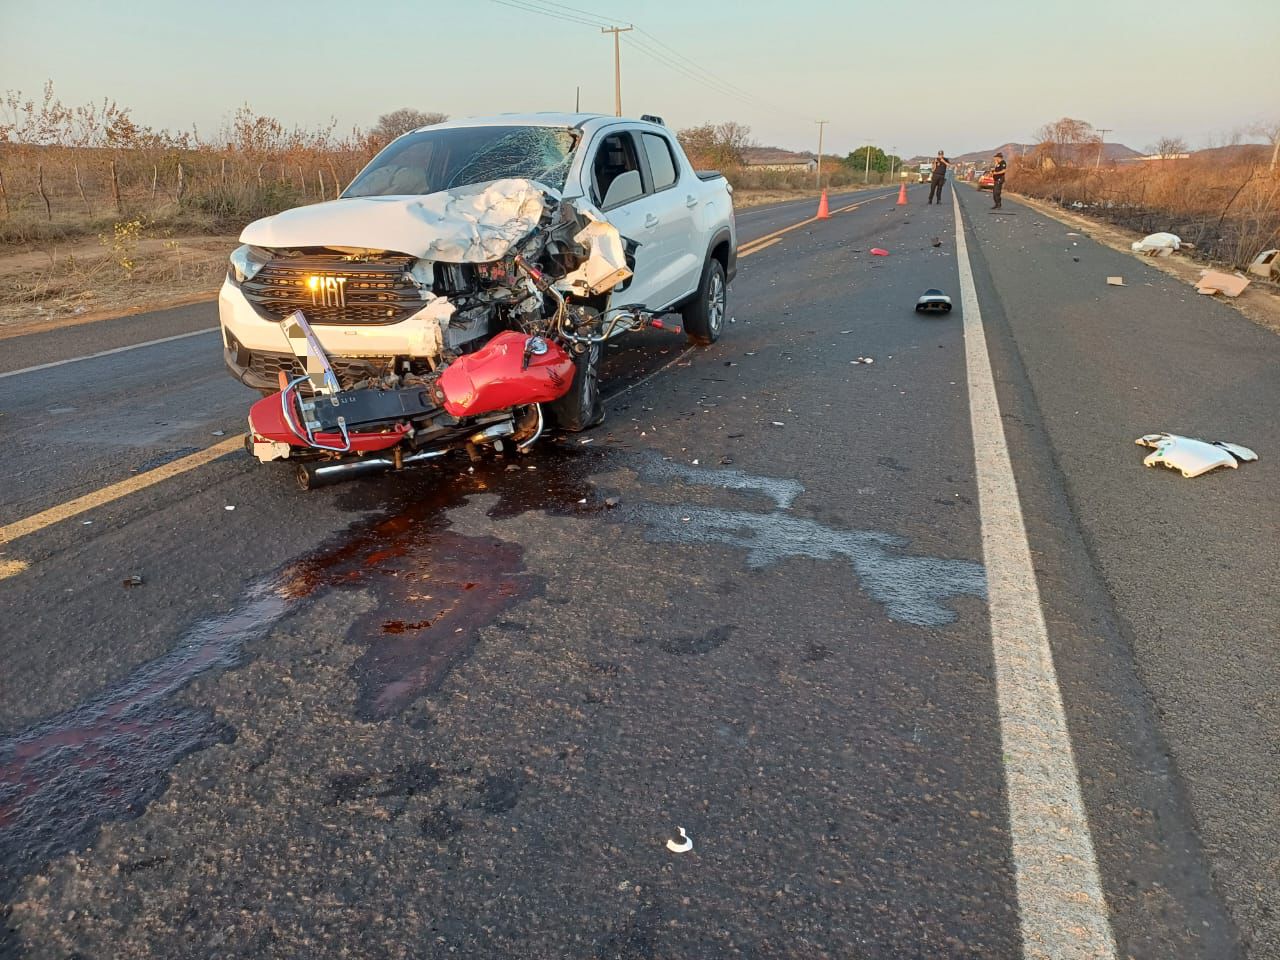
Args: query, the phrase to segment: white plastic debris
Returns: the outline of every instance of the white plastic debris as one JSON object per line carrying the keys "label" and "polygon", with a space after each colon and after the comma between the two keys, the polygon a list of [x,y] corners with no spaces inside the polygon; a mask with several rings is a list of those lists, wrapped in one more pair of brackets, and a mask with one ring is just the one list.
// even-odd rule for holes
{"label": "white plastic debris", "polygon": [[1182,241],[1177,235],[1166,232],[1160,232],[1146,236],[1143,240],[1134,242],[1131,247],[1134,252],[1152,256],[1167,256],[1180,248]]}
{"label": "white plastic debris", "polygon": [[1119,276],[1109,276],[1105,279],[1108,285],[1121,286],[1125,286],[1123,278]]}
{"label": "white plastic debris", "polygon": [[632,276],[632,272],[627,265],[623,243],[620,233],[612,224],[592,218],[586,227],[574,236],[574,240],[588,250],[588,257],[579,267],[557,282],[557,288],[585,297],[604,293]]}
{"label": "white plastic debris", "polygon": [[783,427],[786,425],[782,422],[774,421],[771,421],[772,425],[776,427]]}
{"label": "white plastic debris", "polygon": [[693,842],[683,827],[677,827],[681,840],[672,839],[668,839],[666,843],[667,849],[674,853],[682,853],[690,851],[693,846]]}
{"label": "white plastic debris", "polygon": [[1153,449],[1143,462],[1147,467],[1163,466],[1180,471],[1187,478],[1193,478],[1219,467],[1238,468],[1238,461],[1252,462],[1257,460],[1257,454],[1252,450],[1241,445],[1223,441],[1210,442],[1168,433],[1156,433],[1142,436],[1135,441],[1137,445]]}
{"label": "white plastic debris", "polygon": [[237,508],[233,505],[227,505],[223,508],[227,511],[233,511]]}

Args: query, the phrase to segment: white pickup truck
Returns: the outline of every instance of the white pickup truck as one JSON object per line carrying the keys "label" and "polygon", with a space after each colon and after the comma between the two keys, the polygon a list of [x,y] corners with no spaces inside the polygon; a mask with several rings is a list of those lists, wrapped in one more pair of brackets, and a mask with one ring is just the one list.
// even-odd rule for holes
{"label": "white pickup truck", "polygon": [[[727,288],[736,270],[736,233],[731,188],[722,175],[694,171],[675,136],[660,122],[578,114],[515,114],[442,123],[406,133],[381,150],[336,200],[300,207],[251,223],[243,232],[218,298],[226,363],[236,378],[267,395],[280,389],[280,373],[290,378],[305,366],[283,334],[280,321],[301,310],[343,389],[390,376],[439,374],[448,363],[480,349],[501,331],[532,331],[556,305],[533,289],[532,275],[602,317],[620,305],[642,305],[654,314],[681,313],[687,337],[704,345],[720,337],[725,319]],[[560,426],[581,430],[604,416],[595,386],[600,347],[575,340],[575,396],[558,402]]]}

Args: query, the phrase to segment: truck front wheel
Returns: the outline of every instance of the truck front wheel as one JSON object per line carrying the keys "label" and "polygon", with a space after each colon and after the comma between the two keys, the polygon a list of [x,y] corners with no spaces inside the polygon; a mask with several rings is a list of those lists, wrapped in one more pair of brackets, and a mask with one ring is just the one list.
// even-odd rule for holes
{"label": "truck front wheel", "polygon": [[603,349],[602,344],[594,343],[574,359],[574,373],[571,387],[563,397],[543,406],[556,426],[568,432],[580,432],[598,424],[604,419],[605,411],[599,387],[599,370]]}
{"label": "truck front wheel", "polygon": [[682,310],[683,321],[688,338],[693,342],[704,345],[712,344],[720,337],[725,320],[727,297],[727,286],[724,269],[719,260],[713,257],[706,262],[699,287],[694,297]]}

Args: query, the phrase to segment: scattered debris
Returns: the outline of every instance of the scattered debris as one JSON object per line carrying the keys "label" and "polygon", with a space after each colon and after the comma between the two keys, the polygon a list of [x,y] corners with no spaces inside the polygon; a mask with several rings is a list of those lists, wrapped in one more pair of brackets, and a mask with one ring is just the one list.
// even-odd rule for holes
{"label": "scattered debris", "polygon": [[936,248],[942,246],[942,241],[939,237],[934,237],[931,242],[932,246]]}
{"label": "scattered debris", "polygon": [[82,520],[82,525],[92,525],[94,521],[92,520],[84,520],[83,522]]}
{"label": "scattered debris", "polygon": [[1229,274],[1218,271],[1206,270],[1196,285],[1197,292],[1206,295],[1221,293],[1225,296],[1231,298],[1238,297],[1251,281],[1242,276]]}
{"label": "scattered debris", "polygon": [[937,288],[931,288],[926,290],[918,300],[915,307],[915,312],[950,312],[952,308],[952,299]]}
{"label": "scattered debris", "polygon": [[223,508],[227,511],[233,511],[237,508],[233,505],[227,505]]}
{"label": "scattered debris", "polygon": [[1179,249],[1182,243],[1181,238],[1174,234],[1166,232],[1161,232],[1147,235],[1143,240],[1132,243],[1131,247],[1134,252],[1153,257],[1164,257]]}
{"label": "scattered debris", "polygon": [[1120,276],[1107,276],[1106,281],[1107,285],[1119,286],[1125,286],[1124,279]]}
{"label": "scattered debris", "polygon": [[212,436],[220,437],[225,436],[225,431],[221,430],[216,430],[211,433]]}
{"label": "scattered debris", "polygon": [[1280,249],[1271,249],[1261,252],[1251,263],[1248,269],[1251,274],[1265,278],[1269,278],[1280,269]]}
{"label": "scattered debris", "polygon": [[886,257],[889,255],[888,251],[881,248],[872,248],[870,251],[871,255],[875,256]]}
{"label": "scattered debris", "polygon": [[607,497],[604,502],[607,509],[614,509],[619,505],[620,501],[618,497]]}
{"label": "scattered debris", "polygon": [[580,445],[587,445],[593,442],[594,438],[589,437],[587,438],[583,438],[579,440]]}
{"label": "scattered debris", "polygon": [[1238,461],[1251,462],[1258,460],[1257,454],[1247,447],[1224,441],[1209,442],[1184,436],[1166,433],[1156,433],[1142,436],[1135,441],[1137,445],[1153,449],[1153,453],[1144,458],[1144,465],[1152,467],[1162,465],[1182,472],[1184,477],[1192,478],[1219,467],[1238,468]]}
{"label": "scattered debris", "polygon": [[852,364],[870,364],[874,363],[874,359],[870,357],[864,357],[860,356],[849,362]]}
{"label": "scattered debris", "polygon": [[690,851],[693,846],[693,842],[683,827],[678,827],[679,840],[674,838],[668,839],[666,843],[667,849],[674,853],[682,853]]}
{"label": "scattered debris", "polygon": [[134,574],[122,581],[122,586],[126,588],[141,586],[144,582],[142,576]]}
{"label": "scattered debris", "polygon": [[771,421],[772,425],[776,427],[783,427],[786,425],[782,422],[774,421]]}

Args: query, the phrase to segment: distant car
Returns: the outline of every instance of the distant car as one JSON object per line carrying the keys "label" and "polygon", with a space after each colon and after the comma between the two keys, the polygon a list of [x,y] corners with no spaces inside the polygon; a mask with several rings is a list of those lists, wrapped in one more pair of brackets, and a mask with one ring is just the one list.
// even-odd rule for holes
{"label": "distant car", "polygon": [[979,190],[994,190],[994,177],[988,172],[983,172],[979,177],[977,182]]}

